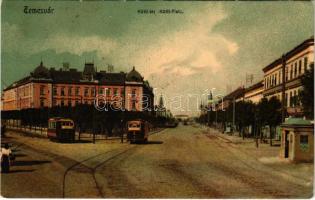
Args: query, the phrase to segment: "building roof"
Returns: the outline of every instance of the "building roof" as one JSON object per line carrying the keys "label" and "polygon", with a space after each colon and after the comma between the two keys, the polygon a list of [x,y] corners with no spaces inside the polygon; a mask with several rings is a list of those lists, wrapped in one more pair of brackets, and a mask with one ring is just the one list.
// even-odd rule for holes
{"label": "building roof", "polygon": [[[118,85],[123,85],[127,79],[130,81],[143,82],[143,78],[138,71],[136,71],[134,67],[131,71],[127,74],[123,72],[115,73],[108,73],[104,71],[97,72],[95,68],[93,63],[85,63],[84,71],[78,71],[74,68],[67,69],[61,68],[58,71],[54,68],[47,69],[42,62],[31,72],[29,76],[23,78],[15,82],[3,90],[3,91],[13,88],[31,81],[36,81],[36,82],[40,81],[59,83],[73,83],[92,82],[97,81],[101,84]],[[144,82],[144,86],[149,90],[152,90],[148,82]],[[92,76],[92,79],[86,78]]]}
{"label": "building roof", "polygon": [[[314,45],[314,36],[312,36],[312,37],[304,41],[300,44],[292,49],[288,52],[283,55],[286,59],[288,59],[312,45]],[[281,57],[277,59],[270,64],[263,68],[263,72],[265,72],[282,63],[282,57]]]}
{"label": "building roof", "polygon": [[84,66],[83,74],[84,74],[91,75],[89,74],[93,75],[97,72],[96,71],[94,67],[94,63],[85,63],[85,68]]}
{"label": "building roof", "polygon": [[113,73],[99,72],[101,73],[97,73],[96,77],[99,81],[99,83],[114,84],[124,84],[125,80],[126,74],[122,72],[118,73]]}
{"label": "building roof", "polygon": [[236,99],[244,95],[244,91],[245,91],[244,87],[239,87],[233,91],[225,96],[224,99],[231,100],[234,98]]}
{"label": "building roof", "polygon": [[308,120],[306,120],[302,118],[295,118],[292,117],[288,118],[284,123],[283,122],[281,126],[313,126],[313,124]]}
{"label": "building roof", "polygon": [[133,67],[133,69],[127,74],[126,79],[128,81],[142,82],[143,80],[143,78],[139,72],[135,70],[135,67]]}
{"label": "building roof", "polygon": [[30,81],[31,77],[32,76],[28,76],[26,77],[25,77],[13,83],[4,89],[3,91],[5,91],[15,87],[26,83]]}
{"label": "building roof", "polygon": [[245,88],[245,92],[247,92],[260,88],[264,87],[263,86],[263,81],[260,81],[256,83],[247,88]]}
{"label": "building roof", "polygon": [[82,78],[82,72],[74,71],[63,71],[59,70],[59,71],[54,70],[50,70],[50,74],[53,81],[53,82],[58,83],[67,83],[80,82],[80,81]]}
{"label": "building roof", "polygon": [[41,61],[39,66],[35,68],[33,72],[31,74],[32,77],[39,78],[48,78],[50,77],[49,70],[44,66],[42,61]]}

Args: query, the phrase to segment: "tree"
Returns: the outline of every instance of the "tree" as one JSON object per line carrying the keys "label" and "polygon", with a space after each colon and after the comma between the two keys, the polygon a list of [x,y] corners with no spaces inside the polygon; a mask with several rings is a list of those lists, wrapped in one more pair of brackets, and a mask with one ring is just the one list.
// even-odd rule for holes
{"label": "tree", "polygon": [[[269,100],[266,98],[261,99],[257,106],[256,119],[260,129],[262,126],[269,125],[270,127],[270,145],[272,145],[273,128],[281,122],[281,104],[279,100],[275,97],[273,97]],[[262,136],[261,134],[261,138],[262,140]]]}
{"label": "tree", "polygon": [[270,144],[272,147],[272,140],[275,128],[280,122],[281,124],[281,103],[276,97],[273,97],[269,100],[268,105],[268,109],[266,109],[270,112],[268,114],[267,122],[270,127]]}
{"label": "tree", "polygon": [[302,77],[301,80],[302,86],[303,84],[303,89],[300,93],[299,96],[299,100],[301,101],[303,108],[303,112],[304,112],[306,117],[310,119],[313,119],[314,117],[314,64],[313,62],[310,66],[310,70],[309,68]]}

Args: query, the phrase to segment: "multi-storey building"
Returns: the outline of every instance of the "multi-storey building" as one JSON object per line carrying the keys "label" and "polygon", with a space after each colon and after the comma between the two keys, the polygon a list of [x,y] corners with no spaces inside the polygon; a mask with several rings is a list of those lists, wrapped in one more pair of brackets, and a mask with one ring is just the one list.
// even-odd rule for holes
{"label": "multi-storey building", "polygon": [[244,100],[246,101],[250,101],[256,104],[259,103],[259,102],[263,97],[264,86],[263,81],[260,81],[247,88],[245,88],[244,95]]}
{"label": "multi-storey building", "polygon": [[285,66],[284,88],[285,92],[285,106],[287,107],[287,111],[289,115],[294,114],[301,114],[301,104],[298,99],[298,95],[303,88],[301,82],[301,76],[309,69],[311,65],[314,65],[314,38],[312,37],[306,40],[285,54],[281,57],[277,59],[270,64],[263,68],[264,76],[264,90],[263,95],[268,98],[275,96],[281,101],[282,97],[283,75],[283,66]]}
{"label": "multi-storey building", "polygon": [[244,101],[244,91],[245,91],[244,87],[238,87],[238,88],[234,90],[228,94],[223,97],[222,99],[217,102],[216,107],[217,110],[226,110],[229,106],[231,104],[234,102]]}
{"label": "multi-storey building", "polygon": [[144,80],[140,73],[136,71],[134,67],[129,73],[119,72],[121,73],[115,73],[103,71],[98,72],[95,68],[93,63],[86,63],[83,72],[78,71],[73,68],[69,68],[69,64],[64,64],[63,68],[57,70],[53,68],[48,69],[41,63],[30,75],[14,83],[3,90],[2,99],[2,110],[18,110],[30,108],[35,108],[61,106],[74,106],[78,104],[93,104],[96,98],[112,104],[119,104],[115,107],[123,108],[130,111],[149,111],[153,109],[154,96],[153,91],[148,82]]}

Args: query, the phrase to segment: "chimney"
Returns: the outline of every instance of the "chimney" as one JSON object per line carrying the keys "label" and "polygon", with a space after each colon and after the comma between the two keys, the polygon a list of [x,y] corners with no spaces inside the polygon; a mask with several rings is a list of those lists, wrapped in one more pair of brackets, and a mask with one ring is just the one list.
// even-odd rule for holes
{"label": "chimney", "polygon": [[114,71],[114,66],[110,64],[108,64],[108,71],[109,73],[113,73]]}
{"label": "chimney", "polygon": [[68,62],[64,62],[63,65],[62,70],[65,71],[69,71],[70,64]]}

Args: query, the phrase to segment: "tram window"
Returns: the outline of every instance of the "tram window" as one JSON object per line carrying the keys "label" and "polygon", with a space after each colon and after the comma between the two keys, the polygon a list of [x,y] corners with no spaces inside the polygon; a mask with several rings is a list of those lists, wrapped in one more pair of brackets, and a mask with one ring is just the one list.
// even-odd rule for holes
{"label": "tram window", "polygon": [[56,122],[49,122],[49,128],[54,129],[56,128]]}
{"label": "tram window", "polygon": [[129,127],[138,127],[136,128],[140,127],[140,124],[130,124]]}

